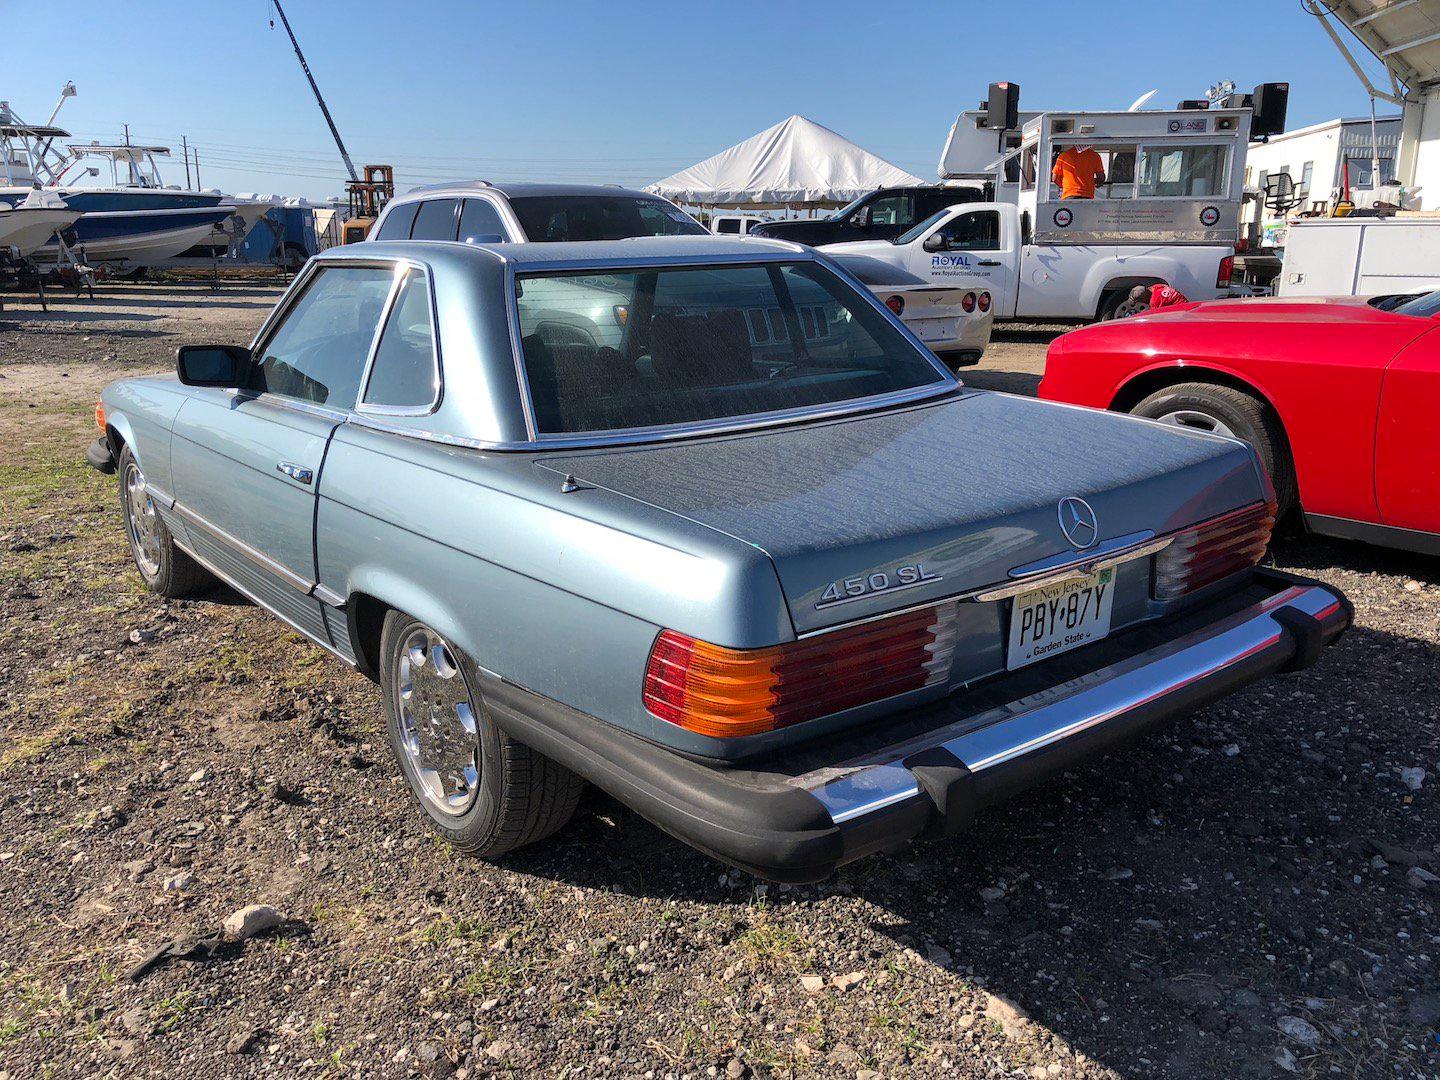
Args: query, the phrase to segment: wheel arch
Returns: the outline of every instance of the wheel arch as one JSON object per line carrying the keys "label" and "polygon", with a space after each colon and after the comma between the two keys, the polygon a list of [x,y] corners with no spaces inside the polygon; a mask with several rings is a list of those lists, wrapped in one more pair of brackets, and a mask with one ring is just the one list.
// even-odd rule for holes
{"label": "wheel arch", "polygon": [[117,461],[122,450],[128,446],[138,462],[139,455],[130,422],[122,412],[107,412],[106,417],[105,436]]}
{"label": "wheel arch", "polygon": [[392,610],[419,619],[480,664],[484,651],[484,643],[476,639],[472,626],[454,609],[429,591],[388,569],[368,568],[352,575],[346,599],[346,622],[356,666],[367,677],[379,680],[380,640],[386,615]]}
{"label": "wheel arch", "polygon": [[1277,419],[1282,450],[1293,469],[1298,470],[1285,416],[1277,406],[1274,397],[1257,381],[1221,366],[1202,363],[1173,362],[1137,372],[1117,388],[1109,406],[1110,411],[1129,413],[1144,399],[1165,388],[1185,383],[1207,383],[1227,387],[1254,397]]}

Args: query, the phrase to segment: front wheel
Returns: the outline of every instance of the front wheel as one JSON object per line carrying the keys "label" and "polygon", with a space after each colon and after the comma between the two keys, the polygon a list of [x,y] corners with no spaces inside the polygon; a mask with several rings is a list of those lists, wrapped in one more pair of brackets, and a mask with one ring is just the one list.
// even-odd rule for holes
{"label": "front wheel", "polygon": [[429,625],[393,610],[386,617],[382,631],[380,672],[391,746],[409,788],[436,830],[459,850],[482,857],[497,856],[546,837],[561,828],[574,813],[584,782],[571,771],[507,736],[494,723],[473,683],[478,668]]}
{"label": "front wheel", "polygon": [[1168,387],[1145,398],[1132,408],[1132,413],[1167,424],[1238,438],[1251,444],[1256,450],[1275,490],[1278,516],[1283,516],[1297,501],[1297,483],[1282,425],[1268,405],[1252,395],[1231,387],[1206,383],[1183,383]]}
{"label": "front wheel", "polygon": [[216,582],[213,576],[178,546],[148,492],[145,477],[128,446],[122,450],[117,468],[120,484],[121,509],[133,559],[147,590],[169,598],[184,597],[214,586]]}

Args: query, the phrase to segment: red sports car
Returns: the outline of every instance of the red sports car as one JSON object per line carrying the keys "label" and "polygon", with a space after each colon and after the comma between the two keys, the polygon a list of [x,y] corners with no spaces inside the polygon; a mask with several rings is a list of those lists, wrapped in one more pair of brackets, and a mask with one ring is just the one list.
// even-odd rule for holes
{"label": "red sports car", "polygon": [[1062,335],[1051,344],[1039,393],[1042,398],[1113,410],[1246,439],[1256,447],[1271,476],[1281,511],[1298,506],[1311,531],[1440,555],[1440,293],[1374,298],[1240,300],[1188,304],[1120,321],[1097,324]]}

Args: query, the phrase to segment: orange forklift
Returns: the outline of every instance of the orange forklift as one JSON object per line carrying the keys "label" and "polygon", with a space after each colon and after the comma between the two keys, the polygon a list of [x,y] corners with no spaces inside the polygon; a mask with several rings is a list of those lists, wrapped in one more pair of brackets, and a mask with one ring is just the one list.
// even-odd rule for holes
{"label": "orange forklift", "polygon": [[349,215],[342,225],[342,243],[347,245],[365,240],[383,208],[394,195],[393,167],[389,165],[364,165],[364,180],[351,180],[346,186],[349,202]]}

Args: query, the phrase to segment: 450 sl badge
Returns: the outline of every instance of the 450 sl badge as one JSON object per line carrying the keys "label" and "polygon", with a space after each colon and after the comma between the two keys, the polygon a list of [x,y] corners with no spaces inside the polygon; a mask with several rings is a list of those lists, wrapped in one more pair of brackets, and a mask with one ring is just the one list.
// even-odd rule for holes
{"label": "450 sl badge", "polygon": [[815,606],[819,609],[869,598],[875,595],[907,589],[942,580],[944,576],[932,573],[919,563],[901,565],[890,571],[878,571],[865,575],[842,579],[831,583],[825,588],[820,600]]}

